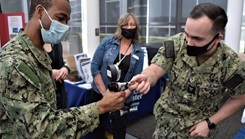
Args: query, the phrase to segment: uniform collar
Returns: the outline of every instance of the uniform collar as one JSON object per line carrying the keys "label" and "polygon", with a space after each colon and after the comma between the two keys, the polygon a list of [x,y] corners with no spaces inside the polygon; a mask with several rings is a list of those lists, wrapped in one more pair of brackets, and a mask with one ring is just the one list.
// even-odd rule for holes
{"label": "uniform collar", "polygon": [[27,44],[22,46],[24,50],[25,49],[29,49],[38,62],[42,65],[49,70],[52,70],[51,63],[52,62],[46,51],[42,51],[36,48],[35,46],[28,36],[23,32],[19,33],[19,34],[21,38],[21,39]]}
{"label": "uniform collar", "polygon": [[217,49],[213,54],[207,61],[202,64],[198,66],[198,64],[197,60],[195,56],[187,56],[186,49],[182,50],[186,52],[183,53],[184,55],[185,56],[181,59],[191,67],[196,70],[201,71],[203,73],[207,73],[211,72],[215,65],[216,66],[220,66],[218,65],[222,64],[222,59],[223,55],[222,57],[223,52],[222,51],[222,47],[220,43],[219,42]]}

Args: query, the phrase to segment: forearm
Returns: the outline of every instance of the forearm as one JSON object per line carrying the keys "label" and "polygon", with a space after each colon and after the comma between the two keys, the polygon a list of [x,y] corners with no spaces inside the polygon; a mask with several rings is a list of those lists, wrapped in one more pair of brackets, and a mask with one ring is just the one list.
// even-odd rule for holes
{"label": "forearm", "polygon": [[244,107],[245,103],[245,95],[238,95],[240,96],[232,97],[224,103],[220,110],[212,116],[211,115],[210,120],[216,124],[217,124],[225,119],[229,117],[233,114],[239,110],[243,107]]}
{"label": "forearm", "polygon": [[103,81],[101,74],[99,74],[94,77],[94,81],[98,89],[103,96],[103,93],[107,92],[106,91],[106,87]]}
{"label": "forearm", "polygon": [[148,77],[148,81],[152,87],[153,86],[154,86],[158,80],[160,78],[166,73],[162,68],[154,64],[151,64],[149,67],[142,71],[142,74],[144,74]]}
{"label": "forearm", "polygon": [[131,94],[131,90],[127,89],[123,91],[126,93],[126,98],[128,98]]}
{"label": "forearm", "polygon": [[[44,102],[42,103],[28,102],[24,102],[18,101],[18,109],[16,109],[15,105],[11,105],[12,101],[7,99],[3,99],[7,101],[2,101],[4,106],[6,106],[6,111],[9,112],[15,110],[19,110],[8,115],[8,124],[12,124],[14,128],[18,129],[17,132],[13,133],[13,136],[17,136],[28,135],[28,138],[62,138],[65,134],[74,138],[79,138],[85,135],[92,130],[97,127],[99,123],[98,107],[95,102],[88,105],[81,107],[62,110],[57,110],[50,108],[50,104]],[[0,125],[1,129],[5,129],[7,125]],[[26,130],[30,131],[28,133],[22,132]],[[14,123],[10,122],[14,120]]]}

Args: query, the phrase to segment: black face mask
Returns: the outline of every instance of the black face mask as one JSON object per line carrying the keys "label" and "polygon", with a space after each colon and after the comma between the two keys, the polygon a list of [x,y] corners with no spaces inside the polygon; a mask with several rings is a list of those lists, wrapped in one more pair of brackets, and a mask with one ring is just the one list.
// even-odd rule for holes
{"label": "black face mask", "polygon": [[215,35],[213,39],[207,44],[201,47],[199,47],[187,45],[187,54],[190,56],[197,56],[203,54],[207,52],[211,49],[212,49],[214,45],[209,49],[208,48],[213,41],[220,35],[218,34],[216,35]]}
{"label": "black face mask", "polygon": [[125,38],[129,39],[133,39],[135,36],[136,32],[136,28],[132,29],[128,29],[122,28],[122,33],[121,33]]}

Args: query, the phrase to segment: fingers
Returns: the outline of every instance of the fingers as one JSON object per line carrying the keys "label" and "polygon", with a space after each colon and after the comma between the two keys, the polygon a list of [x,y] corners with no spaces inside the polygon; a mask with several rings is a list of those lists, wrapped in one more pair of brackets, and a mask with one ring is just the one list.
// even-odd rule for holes
{"label": "fingers", "polygon": [[59,75],[55,78],[57,80],[62,79],[60,80],[64,80],[68,74],[64,72],[61,71]]}
{"label": "fingers", "polygon": [[61,83],[62,83],[62,79],[57,79],[59,80],[55,80],[57,81]]}
{"label": "fingers", "polygon": [[200,128],[201,130],[200,125],[201,124],[198,124],[193,126],[189,129],[190,135],[190,136],[195,137],[207,137],[208,136],[208,132],[207,132],[204,130],[201,131]]}
{"label": "fingers", "polygon": [[128,85],[128,89],[132,90],[131,91],[136,89],[138,87],[139,83],[137,82],[133,82],[135,83],[129,86]]}
{"label": "fingers", "polygon": [[150,88],[151,87],[149,82],[148,81],[148,77],[143,74],[138,75],[134,76],[130,82],[134,82],[134,84],[130,85],[129,88],[130,90],[134,90],[140,93],[145,94],[148,92],[149,92]]}
{"label": "fingers", "polygon": [[120,109],[124,107],[124,103],[126,98],[126,93],[124,91],[116,92],[112,92],[107,89],[106,93],[104,93],[104,95],[101,101],[102,104],[105,104],[101,106],[103,106],[103,110],[107,111],[108,112],[112,112]]}
{"label": "fingers", "polygon": [[124,97],[125,99],[126,93],[125,91],[120,91],[121,93],[120,92],[120,97]]}
{"label": "fingers", "polygon": [[130,91],[133,87],[134,89],[132,90],[136,90],[134,91],[144,94],[148,93],[150,89],[150,84],[147,82],[143,81],[140,83],[135,83],[134,86],[133,84],[131,89],[130,87]]}
{"label": "fingers", "polygon": [[196,126],[195,124],[194,126],[192,126],[189,130],[189,132],[191,132],[195,130]]}
{"label": "fingers", "polygon": [[138,82],[138,76],[137,75],[133,77],[130,82],[134,84],[131,84],[127,87],[131,90],[135,90],[138,86],[140,82]]}
{"label": "fingers", "polygon": [[203,137],[203,138],[207,137],[207,135],[197,134],[197,133],[190,136],[197,138],[195,137]]}
{"label": "fingers", "polygon": [[145,93],[149,92],[150,88],[150,84],[147,82],[143,81],[143,83],[142,81],[136,89],[136,91],[142,93],[143,94],[147,94]]}
{"label": "fingers", "polygon": [[61,74],[60,74],[54,79],[57,81],[60,79],[61,79]]}
{"label": "fingers", "polygon": [[66,77],[68,74],[68,70],[64,67],[62,67],[62,68],[58,70],[56,69],[51,70],[53,71],[54,79],[58,81],[59,80],[61,79],[62,80],[66,79]]}
{"label": "fingers", "polygon": [[195,137],[207,137],[203,134],[199,133],[194,130],[196,129],[193,129],[190,134],[190,136]]}

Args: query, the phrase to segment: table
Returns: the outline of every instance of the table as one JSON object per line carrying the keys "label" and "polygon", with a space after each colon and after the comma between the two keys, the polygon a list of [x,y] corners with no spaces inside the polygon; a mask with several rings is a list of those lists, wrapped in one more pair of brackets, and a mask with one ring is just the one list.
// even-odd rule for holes
{"label": "table", "polygon": [[[65,90],[67,93],[67,108],[74,107],[82,106],[88,104],[89,102],[90,89],[80,88],[78,85],[81,83],[74,84],[66,81],[64,82],[65,84]],[[80,139],[92,139],[92,135],[93,134],[89,133],[87,134],[83,137]]]}
{"label": "table", "polygon": [[89,103],[90,89],[81,88],[77,85],[82,84],[80,83],[74,84],[66,81],[64,82],[65,84],[65,90],[67,93],[67,106],[68,108],[72,107],[76,107],[85,105]]}
{"label": "table", "polygon": [[[138,93],[134,93],[133,96],[133,101],[131,105],[133,107],[137,109],[137,111],[129,113],[129,120],[132,120],[139,117],[151,112],[152,112],[154,104],[160,96],[162,91],[162,80],[159,80],[154,87],[151,87],[150,91],[145,95],[140,94]],[[65,89],[67,93],[67,106],[68,108],[72,107],[76,107],[85,105],[89,103],[90,89],[80,88],[78,85],[80,84],[73,84],[66,81],[65,82]]]}

